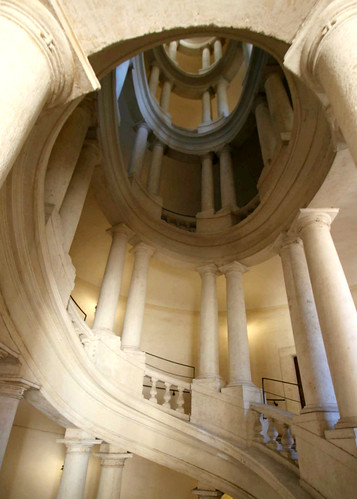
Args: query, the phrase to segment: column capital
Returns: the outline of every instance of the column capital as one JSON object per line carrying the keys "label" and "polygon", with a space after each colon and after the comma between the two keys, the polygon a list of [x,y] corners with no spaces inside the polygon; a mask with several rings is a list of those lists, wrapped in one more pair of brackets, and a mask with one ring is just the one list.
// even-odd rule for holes
{"label": "column capital", "polygon": [[29,389],[39,389],[40,386],[21,377],[17,376],[1,375],[0,378],[0,397],[4,397],[13,398],[20,400],[22,399],[25,392]]}
{"label": "column capital", "polygon": [[72,52],[67,39],[62,29],[56,20],[51,14],[39,1],[35,0],[7,0],[0,3],[0,14],[16,24],[28,34],[42,51],[46,58],[50,70],[51,78],[51,89],[47,103],[48,106],[56,106],[65,102],[70,95],[73,87],[74,77],[74,65]]}
{"label": "column capital", "polygon": [[125,235],[127,239],[128,239],[134,236],[134,232],[128,227],[124,224],[122,223],[120,223],[116,225],[109,228],[106,232],[110,233],[114,236],[116,234],[120,234]]}
{"label": "column capital", "polygon": [[280,255],[281,251],[286,248],[294,244],[298,245],[303,246],[303,243],[301,239],[295,234],[294,233],[290,234],[288,232],[284,232],[279,235],[277,239],[273,245],[273,249]]}
{"label": "column capital", "polygon": [[202,276],[206,274],[210,274],[217,275],[218,271],[218,266],[212,263],[208,263],[210,264],[205,264],[200,266],[196,268],[196,271]]}
{"label": "column capital", "polygon": [[156,250],[154,247],[141,241],[140,240],[130,251],[131,253],[136,254],[144,254],[148,256],[149,258],[152,257]]}
{"label": "column capital", "polygon": [[220,158],[223,153],[227,153],[231,154],[232,152],[232,148],[229,144],[225,144],[221,149],[217,150],[217,154],[219,157]]}
{"label": "column capital", "polygon": [[295,219],[289,232],[292,235],[301,233],[307,226],[314,224],[321,226],[325,225],[330,229],[331,224],[337,215],[340,209],[334,208],[319,209],[311,208],[306,208],[304,209],[300,209]]}
{"label": "column capital", "polygon": [[86,432],[80,429],[76,428],[67,428],[63,439],[57,439],[55,443],[63,443],[67,448],[67,453],[78,453],[80,454],[89,453],[93,445],[100,444],[103,442],[95,438]]}
{"label": "column capital", "polygon": [[145,121],[140,121],[134,125],[134,129],[136,132],[140,129],[142,128],[145,129],[150,133],[151,129]]}
{"label": "column capital", "polygon": [[124,450],[120,447],[110,444],[106,443],[102,443],[99,452],[94,454],[95,457],[101,457],[101,466],[108,466],[123,467],[125,463],[126,459],[132,458],[133,454]]}
{"label": "column capital", "polygon": [[209,152],[205,153],[200,156],[202,161],[202,162],[207,159],[211,159],[209,160],[213,161],[213,152]]}
{"label": "column capital", "polygon": [[226,275],[234,273],[238,273],[242,274],[248,272],[249,270],[250,269],[237,261],[232,261],[232,262],[225,264],[224,265],[219,267],[219,271],[223,274]]}

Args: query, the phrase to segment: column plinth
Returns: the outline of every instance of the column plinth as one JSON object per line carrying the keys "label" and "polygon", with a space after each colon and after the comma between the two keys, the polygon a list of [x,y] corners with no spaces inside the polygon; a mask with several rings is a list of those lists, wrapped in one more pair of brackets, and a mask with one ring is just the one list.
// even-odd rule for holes
{"label": "column plinth", "polygon": [[122,334],[122,348],[128,350],[140,350],[141,339],[145,305],[148,272],[150,259],[154,253],[154,248],[141,242],[134,247],[132,251],[135,255],[134,265],[131,280]]}

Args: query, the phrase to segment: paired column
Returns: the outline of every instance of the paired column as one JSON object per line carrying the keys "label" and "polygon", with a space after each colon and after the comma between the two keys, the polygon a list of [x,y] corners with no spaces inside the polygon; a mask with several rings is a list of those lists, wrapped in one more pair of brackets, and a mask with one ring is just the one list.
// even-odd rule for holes
{"label": "paired column", "polygon": [[100,447],[100,452],[93,455],[101,458],[101,471],[97,495],[97,499],[120,499],[123,470],[126,460],[133,457],[133,454],[126,452],[119,448],[111,444],[103,443]]}
{"label": "paired column", "polygon": [[277,140],[269,110],[268,106],[265,99],[261,98],[256,101],[255,107],[255,114],[260,145],[263,161],[266,167],[270,166],[277,146]]}
{"label": "paired column", "polygon": [[140,350],[145,304],[146,297],[147,279],[150,259],[154,252],[154,248],[144,243],[140,242],[132,250],[135,256],[134,264],[129,291],[121,341],[123,349]]}
{"label": "paired column", "polygon": [[212,121],[211,106],[211,96],[209,88],[208,90],[203,91],[202,98],[202,123],[209,123]]}
{"label": "paired column", "polygon": [[147,188],[149,193],[155,196],[159,196],[160,192],[160,185],[162,165],[164,150],[164,145],[160,140],[156,140],[153,147],[151,165],[148,173]]}
{"label": "paired column", "polygon": [[330,226],[339,210],[333,210],[301,209],[296,222],[298,232],[303,241],[310,277],[323,338],[340,415],[340,420],[336,427],[357,427],[357,392],[354,388],[357,382],[357,364],[356,360],[357,348],[357,313],[346,278],[330,233]]}
{"label": "paired column", "polygon": [[209,68],[211,64],[210,59],[211,55],[210,54],[210,47],[208,46],[206,47],[204,47],[202,51],[202,70],[204,70]]}
{"label": "paired column", "polygon": [[279,247],[279,253],[281,258],[293,332],[297,356],[299,364],[306,405],[302,412],[337,411],[337,405],[323,341],[312,289],[302,241],[296,238],[286,237],[282,238]]}
{"label": "paired column", "polygon": [[214,61],[216,62],[222,58],[222,44],[221,40],[217,39],[214,43]]}
{"label": "paired column", "polygon": [[84,494],[88,463],[90,452],[93,445],[102,443],[95,439],[85,432],[74,428],[70,428],[66,430],[64,439],[58,439],[56,443],[64,443],[67,449],[62,475],[58,492],[57,499],[82,499]]}
{"label": "paired column", "polygon": [[[0,47],[3,69],[0,81],[0,110],[2,130],[0,137],[0,187],[2,186],[12,166],[43,108],[63,103],[69,97],[73,83],[73,60],[71,50],[62,29],[47,9],[38,0],[29,0],[25,2],[2,2],[0,8],[0,30],[1,34]],[[23,82],[26,74],[26,83]]]}
{"label": "paired column", "polygon": [[274,71],[268,75],[265,82],[265,89],[269,108],[272,121],[274,125],[279,141],[285,141],[290,139],[290,134],[293,127],[294,115],[289,98],[283,84],[282,77],[278,71]]}
{"label": "paired column", "polygon": [[169,48],[168,52],[169,56],[173,62],[176,62],[177,53],[178,43],[177,41],[171,41],[169,44]]}
{"label": "paired column", "polygon": [[219,380],[219,341],[218,318],[218,313],[216,287],[216,283],[217,267],[213,263],[197,268],[202,280],[201,295],[200,341],[199,362],[199,379],[206,379]]}
{"label": "paired column", "polygon": [[211,152],[202,156],[201,183],[201,211],[214,213],[214,189],[213,166],[213,156]]}
{"label": "paired column", "polygon": [[137,132],[133,150],[130,162],[128,174],[130,178],[134,176],[140,177],[147,145],[148,134],[150,130],[146,123],[142,122],[137,125]]}
{"label": "paired column", "polygon": [[59,212],[81,151],[87,131],[93,116],[94,104],[94,100],[85,99],[73,112],[67,120],[58,136],[51,153],[48,164],[45,180],[45,202],[54,205]]}
{"label": "paired column", "polygon": [[9,438],[19,402],[23,397],[27,389],[34,388],[38,389],[38,386],[20,377],[2,375],[0,378],[0,469],[3,460]]}
{"label": "paired column", "polygon": [[93,329],[106,329],[113,331],[119,296],[126,253],[127,244],[131,231],[123,223],[110,229],[112,236],[112,242],[102,283],[93,325]]}
{"label": "paired column", "polygon": [[235,261],[231,263],[223,266],[219,270],[226,276],[227,302],[228,342],[229,358],[229,386],[246,385],[252,385],[248,337],[242,274],[249,269]]}
{"label": "paired column", "polygon": [[225,146],[219,154],[220,162],[220,173],[221,195],[221,201],[222,209],[228,209],[232,210],[237,209],[237,205],[236,198],[234,178],[233,173],[233,169],[231,153],[231,149],[229,146]]}
{"label": "paired column", "polygon": [[64,199],[60,210],[60,214],[62,222],[64,243],[65,251],[69,251],[78,225],[90,184],[94,168],[101,161],[101,154],[98,145],[96,141],[86,141],[83,147]]}

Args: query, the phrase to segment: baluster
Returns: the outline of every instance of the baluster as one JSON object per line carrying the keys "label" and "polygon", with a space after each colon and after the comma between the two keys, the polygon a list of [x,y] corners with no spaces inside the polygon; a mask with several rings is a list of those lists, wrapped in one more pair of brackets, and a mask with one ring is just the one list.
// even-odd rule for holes
{"label": "baluster", "polygon": [[165,382],[165,393],[164,397],[165,403],[164,401],[163,407],[170,408],[170,402],[171,396],[170,391],[171,383],[169,382]]}
{"label": "baluster", "polygon": [[293,447],[295,443],[293,436],[291,434],[290,429],[288,425],[284,423],[283,426],[283,431],[281,441],[282,447],[281,454],[290,459],[297,460],[297,453]]}
{"label": "baluster", "polygon": [[263,430],[263,426],[262,422],[263,414],[256,412],[254,412],[254,418],[255,416],[254,425],[254,440],[261,443],[266,443],[266,435],[264,435]]}
{"label": "baluster", "polygon": [[183,409],[184,401],[184,397],[183,392],[184,394],[184,390],[182,387],[178,386],[178,390],[177,405],[176,411],[180,413],[184,413],[184,407]]}
{"label": "baluster", "polygon": [[151,378],[152,386],[150,390],[150,398],[149,400],[153,402],[157,403],[157,387],[156,387],[158,380],[158,379],[153,377]]}
{"label": "baluster", "polygon": [[268,422],[269,426],[268,427],[267,436],[269,437],[269,441],[267,442],[267,446],[274,450],[276,450],[280,451],[281,449],[281,445],[277,440],[278,435],[279,437],[279,433],[275,425],[275,420],[272,418],[268,418]]}

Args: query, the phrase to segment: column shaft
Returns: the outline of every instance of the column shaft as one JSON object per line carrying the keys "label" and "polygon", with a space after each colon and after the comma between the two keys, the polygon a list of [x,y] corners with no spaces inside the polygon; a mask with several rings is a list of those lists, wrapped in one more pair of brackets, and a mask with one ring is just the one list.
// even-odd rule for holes
{"label": "column shaft", "polygon": [[300,241],[294,239],[287,242],[282,241],[280,252],[288,301],[296,351],[300,370],[306,405],[303,412],[338,410],[335,396],[318,318],[303,246]]}
{"label": "column shaft", "polygon": [[160,185],[162,164],[164,149],[164,145],[160,141],[156,141],[153,148],[152,154],[152,158],[150,167],[148,175],[147,188],[149,193],[158,196],[160,193]]}
{"label": "column shaft", "polygon": [[217,269],[215,265],[207,265],[197,269],[201,276],[202,281],[201,294],[201,308],[200,331],[199,373],[199,379],[219,378],[219,347],[218,324],[218,314],[216,290],[216,275]]}
{"label": "column shaft", "polygon": [[154,98],[156,98],[157,91],[159,82],[160,70],[157,64],[154,63],[152,66],[149,81],[149,87],[150,91]]}
{"label": "column shaft", "polygon": [[169,49],[168,54],[169,52],[169,57],[175,62],[176,62],[177,50],[178,45],[177,41],[171,41],[169,44]]}
{"label": "column shaft", "polygon": [[121,494],[121,487],[123,471],[126,460],[133,457],[131,453],[124,452],[112,445],[108,444],[102,444],[99,453],[94,455],[101,458],[101,471],[97,495],[97,499],[119,499]]}
{"label": "column shaft", "polygon": [[64,247],[66,251],[69,251],[78,225],[90,184],[94,168],[100,162],[100,152],[96,142],[86,142],[83,147],[64,199],[60,211],[63,230]]}
{"label": "column shaft", "polygon": [[225,274],[226,278],[227,300],[228,343],[229,351],[229,386],[247,384],[252,384],[247,326],[243,285],[242,277],[242,273],[248,270],[237,262],[233,262],[220,268],[220,271]]}
{"label": "column shaft", "polygon": [[129,231],[123,224],[112,228],[112,242],[103,279],[94,320],[93,329],[108,329],[113,331],[121,284],[124,265]]}
{"label": "column shaft", "polygon": [[204,212],[210,211],[214,212],[214,184],[213,173],[212,154],[210,153],[203,156],[202,159],[201,182],[201,211]]}
{"label": "column shaft", "polygon": [[153,248],[140,242],[134,249],[135,258],[127,304],[122,335],[122,347],[126,349],[139,350],[141,343],[142,329],[145,306],[147,279],[150,258],[153,254],[154,250]]}
{"label": "column shaft", "polygon": [[169,112],[170,101],[172,86],[172,82],[168,80],[165,80],[163,84],[161,96],[160,103],[161,106],[164,111]]}
{"label": "column shaft", "polygon": [[338,426],[357,426],[357,391],[353,388],[357,382],[357,365],[356,361],[357,345],[357,312],[336,250],[330,232],[330,224],[338,210],[321,210],[305,209],[300,211],[297,224],[303,242],[320,324],[341,419]]}
{"label": "column shaft", "polygon": [[139,123],[138,127],[135,141],[130,162],[128,173],[129,176],[133,176],[140,177],[141,172],[143,165],[144,158],[146,150],[148,134],[149,134],[149,129],[146,123]]}
{"label": "column shaft", "polygon": [[227,95],[227,89],[228,85],[227,81],[223,78],[220,78],[220,79],[217,85],[217,100],[218,112],[218,116],[227,116],[229,115],[229,111]]}
{"label": "column shaft", "polygon": [[263,161],[265,166],[269,166],[271,163],[276,149],[277,143],[276,134],[274,133],[274,129],[270,114],[269,109],[265,100],[260,100],[256,105],[255,110],[255,114],[260,145]]}
{"label": "column shaft", "polygon": [[211,65],[210,60],[210,48],[208,47],[204,47],[202,51],[202,69],[208,69],[210,66]]}
{"label": "column shaft", "polygon": [[45,202],[52,204],[59,210],[63,201],[79,156],[93,113],[93,102],[86,100],[78,106],[67,120],[58,136],[54,145],[50,156],[46,173],[45,184]]}
{"label": "column shaft", "polygon": [[[0,43],[1,61],[3,69],[0,81],[0,111],[1,121],[0,148],[1,152],[0,163],[0,187],[2,186],[12,166],[44,106],[53,103],[57,98],[61,100],[69,95],[73,81],[72,62],[72,55],[66,39],[60,27],[47,9],[42,6],[40,2],[28,0],[28,2],[18,3],[3,2],[0,8],[0,28],[1,36]],[[26,74],[26,82],[23,81]]]}
{"label": "column shaft", "polygon": [[214,43],[214,61],[216,62],[222,58],[222,44],[220,40],[216,40]]}
{"label": "column shaft", "polygon": [[221,195],[221,201],[222,209],[229,208],[233,210],[237,208],[237,207],[234,178],[233,173],[233,168],[232,163],[231,152],[229,148],[225,147],[220,154],[220,173]]}
{"label": "column shaft", "polygon": [[209,90],[206,90],[202,95],[202,121],[203,123],[207,123],[211,122],[211,98]]}
{"label": "column shaft", "polygon": [[276,72],[272,72],[267,78],[265,82],[265,89],[269,108],[272,121],[274,125],[279,140],[284,140],[285,138],[284,134],[291,132],[293,126],[294,114],[286,90],[285,90],[281,76]]}

